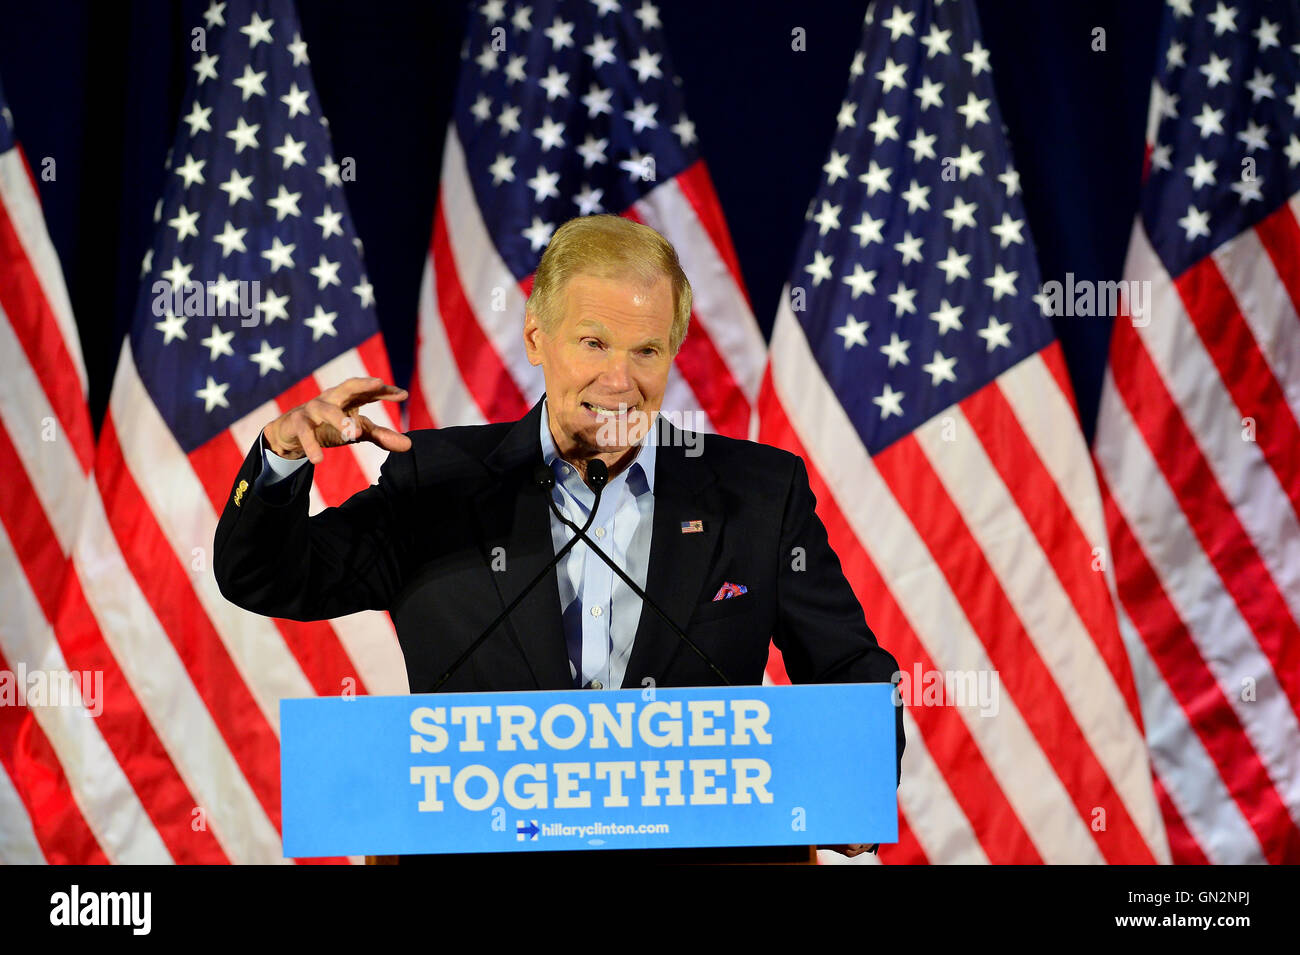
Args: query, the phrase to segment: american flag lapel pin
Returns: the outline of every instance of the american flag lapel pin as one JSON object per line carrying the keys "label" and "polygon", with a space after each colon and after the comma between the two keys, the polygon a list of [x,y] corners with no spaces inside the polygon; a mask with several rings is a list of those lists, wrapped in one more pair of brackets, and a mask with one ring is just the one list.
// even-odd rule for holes
{"label": "american flag lapel pin", "polygon": [[702,533],[704,530],[703,523],[701,520],[681,521],[681,534]]}

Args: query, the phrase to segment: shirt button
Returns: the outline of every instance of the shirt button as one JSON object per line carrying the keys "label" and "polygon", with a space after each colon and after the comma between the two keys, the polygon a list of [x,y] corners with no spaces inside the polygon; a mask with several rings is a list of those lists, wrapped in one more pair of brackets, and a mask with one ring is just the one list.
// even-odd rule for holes
{"label": "shirt button", "polygon": [[602,683],[598,680],[591,680],[590,687],[595,690],[599,690],[603,688]]}
{"label": "shirt button", "polygon": [[604,527],[596,528],[595,535],[598,539],[603,539],[606,533]]}
{"label": "shirt button", "polygon": [[598,605],[591,608],[591,615],[595,617],[600,617],[602,613],[602,607]]}

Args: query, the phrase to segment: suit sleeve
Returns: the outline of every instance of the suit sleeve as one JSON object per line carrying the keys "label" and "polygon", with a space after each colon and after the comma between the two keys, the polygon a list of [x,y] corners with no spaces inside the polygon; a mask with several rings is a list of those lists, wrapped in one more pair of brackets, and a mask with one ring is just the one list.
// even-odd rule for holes
{"label": "suit sleeve", "polygon": [[[892,683],[899,668],[894,657],[881,647],[866,623],[862,608],[843,572],[839,559],[829,543],[826,529],[815,511],[815,500],[802,459],[796,459],[783,517],[778,585],[777,624],[773,639],[783,655],[787,672],[794,683]],[[901,706],[896,706],[896,736],[899,779],[905,739]]]}
{"label": "suit sleeve", "polygon": [[226,598],[240,607],[263,615],[303,621],[327,619],[369,609],[386,609],[400,591],[412,542],[412,523],[408,510],[414,495],[414,464],[410,453],[389,453],[376,484],[352,496],[340,506],[309,516],[309,496],[314,466],[309,463],[290,476],[271,485],[255,488],[264,463],[260,433],[236,477],[216,530],[213,567],[219,589]]}

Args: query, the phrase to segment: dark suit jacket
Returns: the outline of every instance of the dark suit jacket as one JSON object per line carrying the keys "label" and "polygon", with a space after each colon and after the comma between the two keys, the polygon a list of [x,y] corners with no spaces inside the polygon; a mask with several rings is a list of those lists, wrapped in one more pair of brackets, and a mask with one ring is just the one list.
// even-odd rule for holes
{"label": "dark suit jacket", "polygon": [[[540,462],[540,403],[515,423],[412,431],[410,452],[389,454],[377,483],[314,517],[307,516],[311,464],[274,489],[285,503],[272,503],[251,489],[263,465],[260,435],[238,474],[216,531],[214,571],[222,593],[235,604],[260,614],[298,620],[325,619],[371,608],[390,611],[404,655],[412,693],[428,692],[448,667],[554,555],[547,498],[531,478]],[[761,684],[771,637],[780,649],[793,682],[889,682],[897,669],[894,658],[877,644],[826,536],[801,458],[773,447],[708,434],[688,454],[680,433],[662,418],[654,488],[653,528],[646,591],[735,684]],[[554,569],[442,688],[447,692],[572,688]],[[717,684],[716,675],[648,608],[643,607],[623,685],[693,686]],[[711,600],[725,581],[745,585],[748,593],[716,602]],[[704,532],[682,534],[681,523],[699,520]],[[896,728],[899,759],[905,742],[900,708]]]}

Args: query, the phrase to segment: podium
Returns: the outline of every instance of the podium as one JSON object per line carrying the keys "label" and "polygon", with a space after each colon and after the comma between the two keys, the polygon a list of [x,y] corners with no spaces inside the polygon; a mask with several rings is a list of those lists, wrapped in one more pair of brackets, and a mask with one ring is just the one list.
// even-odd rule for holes
{"label": "podium", "polygon": [[430,866],[488,853],[548,860],[590,858],[594,865],[636,860],[690,863],[806,863],[814,859],[813,845],[891,843],[897,840],[895,712],[892,686],[885,684],[829,684],[825,685],[668,688],[603,691],[549,691],[297,699],[281,701],[283,851],[292,858],[365,854],[379,864],[397,855],[402,865]]}

